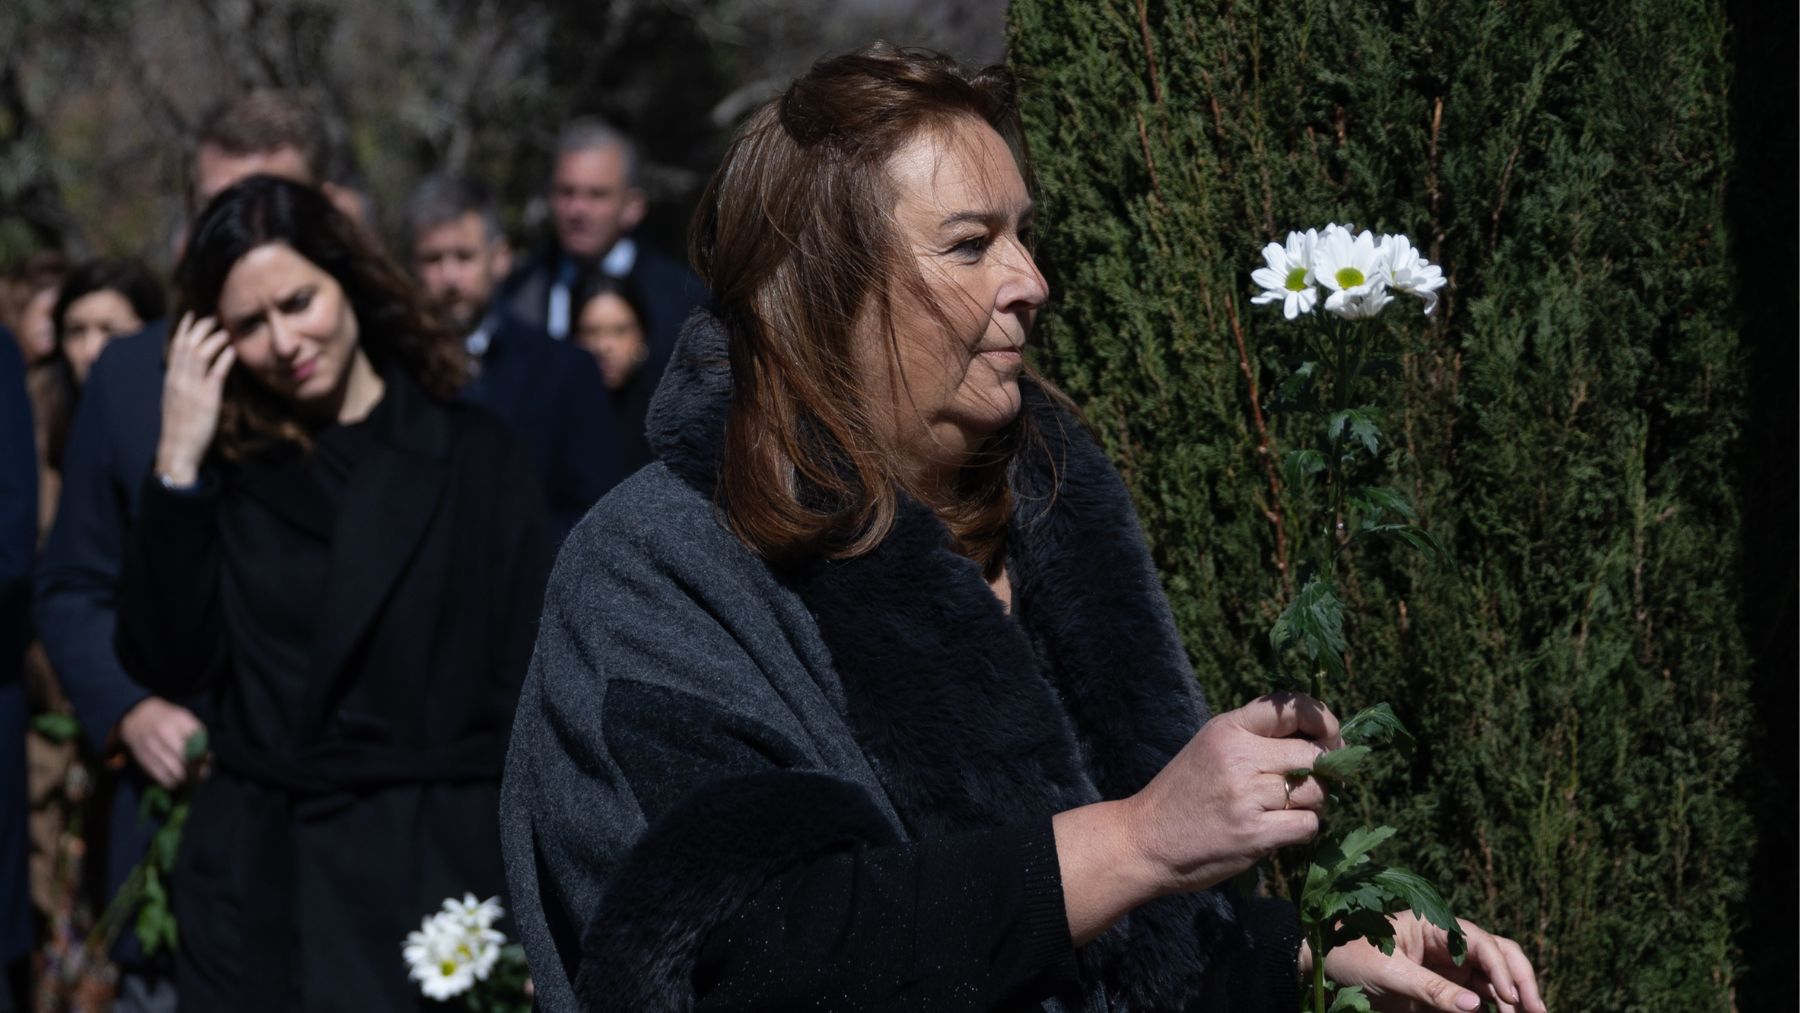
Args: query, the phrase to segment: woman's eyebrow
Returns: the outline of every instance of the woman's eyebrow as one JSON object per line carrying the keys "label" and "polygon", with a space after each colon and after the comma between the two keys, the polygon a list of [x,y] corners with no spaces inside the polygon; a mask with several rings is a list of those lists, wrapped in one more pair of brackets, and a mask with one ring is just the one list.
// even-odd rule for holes
{"label": "woman's eyebrow", "polygon": [[[1004,211],[991,210],[969,210],[956,212],[946,217],[940,224],[940,229],[968,223],[973,223],[991,227],[1007,220]],[[1017,221],[1024,222],[1032,220],[1035,213],[1035,206],[1028,202],[1018,210]]]}

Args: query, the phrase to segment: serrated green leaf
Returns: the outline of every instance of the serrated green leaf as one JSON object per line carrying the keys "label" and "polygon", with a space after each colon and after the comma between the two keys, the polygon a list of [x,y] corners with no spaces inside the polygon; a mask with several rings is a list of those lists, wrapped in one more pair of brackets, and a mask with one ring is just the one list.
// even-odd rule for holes
{"label": "serrated green leaf", "polygon": [[1372,487],[1353,490],[1348,497],[1352,505],[1371,523],[1390,513],[1403,517],[1410,521],[1418,519],[1416,512],[1407,498],[1397,491],[1379,487]]}
{"label": "serrated green leaf", "polygon": [[1345,645],[1343,633],[1343,607],[1328,583],[1313,576],[1279,616],[1269,633],[1272,646],[1279,652],[1298,646],[1304,649],[1308,659],[1335,676],[1342,676],[1345,672],[1342,655]]}
{"label": "serrated green leaf", "polygon": [[1388,867],[1380,870],[1374,877],[1376,883],[1389,892],[1405,907],[1411,909],[1420,917],[1451,934],[1452,952],[1460,962],[1460,953],[1465,944],[1451,908],[1435,885],[1417,874],[1402,868]]}
{"label": "serrated green leaf", "polygon": [[1380,430],[1371,411],[1366,409],[1343,409],[1332,414],[1328,420],[1327,429],[1328,438],[1336,445],[1350,439],[1359,444],[1373,457],[1378,456],[1380,443]]}
{"label": "serrated green leaf", "polygon": [[1330,920],[1334,927],[1325,934],[1326,950],[1357,940],[1365,940],[1374,945],[1386,955],[1392,955],[1395,945],[1393,925],[1388,916],[1389,909],[1398,910],[1389,904],[1378,904],[1371,906],[1363,906],[1337,915]]}
{"label": "serrated green leaf", "polygon": [[1290,375],[1283,379],[1275,386],[1274,395],[1268,406],[1270,412],[1279,413],[1311,410],[1317,404],[1314,386],[1317,369],[1317,362],[1307,361],[1299,364]]}
{"label": "serrated green leaf", "polygon": [[1345,986],[1338,989],[1326,1013],[1372,1013],[1372,1007],[1361,989],[1355,986]]}
{"label": "serrated green leaf", "polygon": [[1313,767],[1313,775],[1330,784],[1342,784],[1352,775],[1362,768],[1373,754],[1373,750],[1367,745],[1348,745],[1342,748],[1325,753],[1318,758]]}
{"label": "serrated green leaf", "polygon": [[1324,455],[1316,449],[1301,449],[1288,452],[1283,459],[1283,479],[1289,487],[1301,485],[1312,476],[1324,470],[1326,466]]}
{"label": "serrated green leaf", "polygon": [[1385,744],[1397,740],[1411,741],[1411,735],[1387,703],[1383,702],[1364,709],[1341,724],[1340,735],[1347,745]]}
{"label": "serrated green leaf", "polygon": [[[1309,867],[1305,887],[1305,895],[1310,903],[1315,893],[1335,889],[1343,875],[1353,867],[1367,861],[1368,853],[1395,834],[1396,830],[1391,827],[1357,827],[1337,839],[1323,844]],[[1320,908],[1332,906],[1321,899]]]}
{"label": "serrated green leaf", "polygon": [[208,749],[208,738],[206,729],[202,726],[192,733],[185,741],[183,751],[185,761],[189,764],[194,764],[204,758]]}
{"label": "serrated green leaf", "polygon": [[1435,560],[1445,563],[1454,563],[1448,549],[1436,535],[1427,530],[1411,524],[1394,523],[1366,525],[1358,529],[1353,537],[1358,540],[1380,537],[1393,538]]}

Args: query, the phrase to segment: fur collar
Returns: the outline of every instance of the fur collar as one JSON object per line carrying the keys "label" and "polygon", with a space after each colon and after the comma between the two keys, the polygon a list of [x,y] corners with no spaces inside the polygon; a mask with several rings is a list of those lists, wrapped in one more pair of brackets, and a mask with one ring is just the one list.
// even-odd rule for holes
{"label": "fur collar", "polygon": [[[1008,616],[973,563],[953,550],[948,532],[926,506],[904,499],[892,533],[869,555],[843,562],[818,561],[784,577],[812,610],[844,686],[849,723],[913,838],[1034,819],[1098,799],[1125,797],[1140,788],[1185,744],[1206,715],[1123,482],[1078,420],[1061,412],[1041,389],[1026,381],[1023,402],[1045,439],[1045,452],[1023,454],[1012,470],[1016,520],[1007,559],[1016,612]],[[1236,919],[1224,896],[1211,892],[1147,904],[1081,954],[1082,965],[1105,980],[1116,1006],[1134,1010],[1184,1008],[1205,958]],[[649,414],[651,442],[671,471],[710,497],[715,483],[731,386],[723,326],[714,318],[696,316],[685,331]]]}

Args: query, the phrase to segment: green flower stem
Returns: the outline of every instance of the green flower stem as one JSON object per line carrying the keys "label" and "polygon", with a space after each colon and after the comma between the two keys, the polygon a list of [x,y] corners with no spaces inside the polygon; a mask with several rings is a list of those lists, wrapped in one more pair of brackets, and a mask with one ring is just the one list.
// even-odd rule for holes
{"label": "green flower stem", "polygon": [[1325,954],[1323,932],[1319,926],[1313,926],[1309,939],[1314,957],[1312,971],[1313,997],[1313,1013],[1323,1013],[1327,1010],[1326,999],[1326,981],[1324,968]]}

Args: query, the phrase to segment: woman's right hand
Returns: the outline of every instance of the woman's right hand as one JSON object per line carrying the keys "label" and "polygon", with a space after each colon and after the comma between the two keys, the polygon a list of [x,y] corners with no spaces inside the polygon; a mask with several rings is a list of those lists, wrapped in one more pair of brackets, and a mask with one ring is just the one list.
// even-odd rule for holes
{"label": "woman's right hand", "polygon": [[192,735],[204,728],[193,712],[159,697],[151,696],[139,702],[120,721],[117,735],[133,760],[154,782],[171,791],[188,778],[189,768],[186,757],[187,744]]}
{"label": "woman's right hand", "polygon": [[199,468],[217,428],[225,379],[236,358],[229,333],[212,317],[194,318],[191,313],[182,316],[169,347],[162,401],[162,421],[155,463],[156,473],[175,485],[193,485],[198,479]]}
{"label": "woman's right hand", "polygon": [[1127,799],[1092,804],[1058,814],[1053,822],[1071,934],[1077,946],[1093,938],[1134,907],[1162,895],[1205,889],[1236,875],[1279,848],[1306,841],[1316,835],[1326,794],[1315,778],[1289,780],[1288,773],[1310,769],[1322,752],[1340,745],[1337,719],[1318,701],[1297,694],[1273,694],[1212,718],[1144,788]]}
{"label": "woman's right hand", "polygon": [[1286,693],[1263,696],[1238,709],[1213,717],[1145,788],[1128,800],[1128,828],[1140,856],[1165,878],[1163,893],[1199,891],[1239,874],[1279,848],[1308,841],[1317,834],[1326,793],[1316,778],[1290,779],[1289,772],[1309,770],[1322,752],[1340,745],[1338,721],[1324,705],[1308,696]]}

